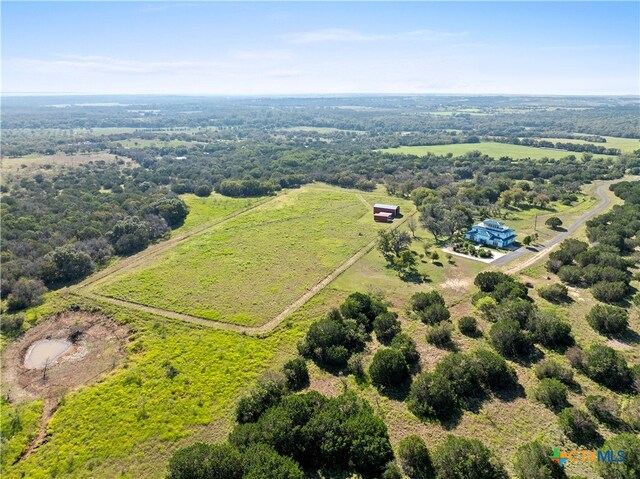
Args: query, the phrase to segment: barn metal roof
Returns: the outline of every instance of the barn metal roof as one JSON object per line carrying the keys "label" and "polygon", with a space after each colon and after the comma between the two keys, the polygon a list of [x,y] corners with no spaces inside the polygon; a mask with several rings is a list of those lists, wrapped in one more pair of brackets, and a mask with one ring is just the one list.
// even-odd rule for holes
{"label": "barn metal roof", "polygon": [[395,209],[396,209],[399,207],[396,205],[378,204],[375,204],[374,207],[375,208]]}

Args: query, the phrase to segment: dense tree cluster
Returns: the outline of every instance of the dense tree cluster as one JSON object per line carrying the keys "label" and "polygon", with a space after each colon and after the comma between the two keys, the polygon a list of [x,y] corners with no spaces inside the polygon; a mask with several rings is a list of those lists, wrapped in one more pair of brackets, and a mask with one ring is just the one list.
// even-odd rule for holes
{"label": "dense tree cluster", "polygon": [[[107,262],[113,254],[127,255],[145,248],[150,243],[166,236],[172,227],[180,225],[189,212],[183,201],[159,185],[145,187],[136,178],[136,170],[121,162],[96,161],[71,169],[52,169],[50,174],[42,176],[9,178],[7,184],[9,193],[2,196],[2,258],[3,268],[1,294],[4,299],[11,295],[10,309],[20,309],[37,303],[43,282],[49,288],[80,280]],[[124,185],[121,191],[115,192],[114,185]]]}
{"label": "dense tree cluster", "polygon": [[229,436],[230,443],[241,450],[250,450],[261,444],[268,445],[281,455],[291,458],[303,468],[333,470],[338,469],[351,470],[369,476],[376,476],[382,472],[387,463],[393,459],[393,454],[384,422],[373,414],[371,406],[351,392],[347,392],[335,398],[327,398],[316,392],[309,392],[297,395],[286,395],[258,416],[254,422],[238,424]]}
{"label": "dense tree cluster", "polygon": [[[587,243],[574,239],[569,239],[562,242],[559,249],[550,253],[547,265],[548,271],[556,273],[563,282],[576,286],[591,287],[591,292],[596,299],[609,303],[621,302],[631,290],[629,284],[632,278],[629,268],[634,265],[636,261],[621,256],[621,251],[610,244],[602,243],[590,248]],[[594,220],[600,221],[600,217],[598,217]]]}
{"label": "dense tree cluster", "polygon": [[525,355],[530,353],[534,341],[550,348],[563,348],[574,343],[569,324],[548,313],[544,313],[539,310],[528,295],[527,286],[512,277],[500,272],[489,271],[480,273],[475,277],[474,284],[481,290],[473,296],[473,301],[477,309],[482,312],[485,318],[494,323],[489,330],[489,339],[493,347],[502,354],[509,356]]}
{"label": "dense tree cluster", "polygon": [[333,310],[324,318],[313,323],[310,327],[305,338],[298,346],[300,353],[305,357],[312,359],[321,365],[332,368],[344,368],[352,354],[362,348],[374,326],[375,321],[380,317],[390,314],[384,302],[378,298],[362,293],[353,293],[341,304],[339,309]]}
{"label": "dense tree cluster", "polygon": [[489,391],[499,390],[514,384],[515,380],[515,372],[502,357],[490,351],[481,349],[470,353],[450,353],[437,363],[433,371],[422,373],[416,377],[412,385],[408,399],[408,407],[416,416],[429,419],[444,418],[452,415],[469,403],[471,399],[481,397]]}

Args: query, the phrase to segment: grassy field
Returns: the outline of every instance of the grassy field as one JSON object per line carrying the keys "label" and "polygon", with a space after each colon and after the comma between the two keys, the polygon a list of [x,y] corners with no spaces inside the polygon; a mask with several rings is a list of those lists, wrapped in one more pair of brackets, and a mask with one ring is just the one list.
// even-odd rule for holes
{"label": "grassy field", "polygon": [[233,198],[224,196],[213,192],[209,197],[204,198],[191,194],[183,194],[181,197],[189,207],[189,213],[183,225],[176,229],[172,230],[172,236],[176,236],[188,232],[205,224],[219,219],[257,204],[265,200],[262,198]]}
{"label": "grassy field", "polygon": [[[506,156],[516,159],[530,158],[535,159],[547,158],[558,159],[563,158],[572,154],[578,156],[582,153],[575,153],[563,150],[538,148],[495,142],[482,142],[478,143],[468,143],[444,145],[422,146],[404,146],[393,148],[382,149],[377,151],[399,154],[409,154],[421,156],[425,156],[430,153],[437,155],[446,155],[450,153],[454,156],[460,156],[475,150],[497,159]],[[607,156],[605,155],[595,155],[598,156]]]}
{"label": "grassy field", "polygon": [[[79,303],[85,308],[99,307],[107,314],[118,321],[130,324],[133,331],[126,361],[111,372],[100,382],[67,395],[48,425],[46,442],[18,464],[3,471],[3,478],[27,477],[33,479],[56,477],[75,478],[114,478],[131,479],[164,477],[166,464],[174,449],[196,441],[219,441],[225,438],[232,425],[234,404],[238,397],[270,368],[277,368],[294,354],[295,348],[310,320],[326,308],[326,296],[314,298],[273,334],[265,339],[168,320],[140,312],[77,298],[63,299],[60,295],[49,300],[47,307],[51,311],[51,302],[58,302],[61,309],[67,309],[68,302]],[[10,414],[18,414],[23,424],[23,432],[9,439],[11,443],[6,453],[17,456],[38,423],[35,419],[43,402],[37,401],[2,411],[3,431]],[[172,378],[167,373],[170,365],[179,372]]]}
{"label": "grassy field", "polygon": [[[239,216],[189,239],[135,271],[113,278],[98,287],[97,293],[145,305],[214,320],[252,326],[264,324],[363,247],[375,238],[377,230],[388,226],[373,222],[370,204],[394,201],[383,193],[363,193],[319,185],[309,185],[297,190],[293,190],[243,216]],[[404,212],[411,209],[409,201],[400,201]]]}
{"label": "grassy field", "polygon": [[540,138],[538,139],[550,141],[556,143],[558,142],[580,144],[592,144],[598,146],[603,146],[607,148],[615,148],[620,149],[622,153],[631,152],[640,149],[640,140],[631,138],[609,137],[603,137],[607,139],[606,143],[596,143],[584,140],[578,139],[550,138]]}

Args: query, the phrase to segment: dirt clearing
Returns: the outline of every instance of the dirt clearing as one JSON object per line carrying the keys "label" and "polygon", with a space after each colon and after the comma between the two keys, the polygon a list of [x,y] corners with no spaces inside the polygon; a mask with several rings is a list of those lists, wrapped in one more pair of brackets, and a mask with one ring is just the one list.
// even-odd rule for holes
{"label": "dirt clearing", "polygon": [[[8,346],[2,353],[2,374],[3,394],[12,402],[42,398],[57,401],[69,391],[98,379],[100,375],[112,369],[125,355],[125,346],[129,332],[127,327],[117,324],[104,315],[85,312],[69,312],[50,317],[28,331],[19,339]],[[47,357],[42,356],[37,364],[33,363],[34,348],[53,343],[68,345],[62,352],[47,350]]]}

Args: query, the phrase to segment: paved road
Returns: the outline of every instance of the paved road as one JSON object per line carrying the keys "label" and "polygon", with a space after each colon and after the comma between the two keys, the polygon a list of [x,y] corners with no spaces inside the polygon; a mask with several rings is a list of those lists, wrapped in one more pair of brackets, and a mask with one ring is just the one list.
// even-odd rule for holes
{"label": "paved road", "polygon": [[494,267],[501,267],[528,254],[535,253],[532,257],[525,262],[505,271],[509,274],[513,274],[522,269],[532,264],[542,257],[549,253],[553,247],[571,235],[588,220],[599,214],[610,205],[611,199],[606,193],[610,185],[621,181],[638,180],[640,177],[635,177],[631,178],[620,179],[606,182],[596,188],[596,193],[601,201],[597,206],[580,217],[564,231],[538,246],[529,248],[523,246],[495,260],[491,265]]}

